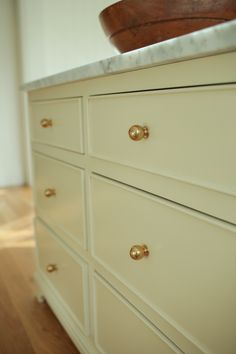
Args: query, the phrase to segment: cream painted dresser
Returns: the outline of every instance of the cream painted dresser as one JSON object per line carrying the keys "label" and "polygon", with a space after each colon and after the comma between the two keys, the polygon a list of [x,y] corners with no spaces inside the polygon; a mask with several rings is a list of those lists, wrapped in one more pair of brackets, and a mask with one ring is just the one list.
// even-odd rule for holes
{"label": "cream painted dresser", "polygon": [[38,261],[36,277],[45,298],[81,352],[85,354],[201,354],[236,354],[236,51],[236,22],[227,25],[203,31],[87,66],[25,85],[29,95],[36,215],[35,225]]}

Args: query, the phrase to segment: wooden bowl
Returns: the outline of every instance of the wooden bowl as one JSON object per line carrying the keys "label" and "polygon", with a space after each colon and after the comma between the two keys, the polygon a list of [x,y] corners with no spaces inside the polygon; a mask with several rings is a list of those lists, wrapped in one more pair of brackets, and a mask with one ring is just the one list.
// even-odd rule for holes
{"label": "wooden bowl", "polygon": [[104,31],[109,38],[110,42],[121,52],[125,52],[175,37],[231,20],[236,18],[236,0],[122,0],[106,8],[100,13],[99,18]]}

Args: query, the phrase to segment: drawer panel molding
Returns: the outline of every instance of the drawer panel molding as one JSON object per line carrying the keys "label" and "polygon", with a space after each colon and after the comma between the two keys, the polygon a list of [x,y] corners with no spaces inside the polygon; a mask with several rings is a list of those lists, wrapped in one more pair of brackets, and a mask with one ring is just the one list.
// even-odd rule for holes
{"label": "drawer panel molding", "polygon": [[39,266],[44,275],[56,291],[59,297],[61,297],[70,314],[71,317],[75,318],[84,334],[88,335],[89,331],[88,308],[88,268],[85,262],[79,257],[75,257],[68,250],[42,222],[37,219],[35,223],[37,238],[37,250]]}
{"label": "drawer panel molding", "polygon": [[31,103],[31,123],[32,141],[55,146],[80,153],[84,152],[83,145],[82,122],[82,101],[80,97],[76,99],[46,101]]}
{"label": "drawer panel molding", "polygon": [[[91,156],[158,174],[166,177],[201,186],[205,188],[214,190],[236,197],[236,165],[234,156],[236,149],[236,141],[234,133],[236,129],[236,122],[233,114],[236,96],[236,85],[229,85],[225,87],[221,86],[186,89],[167,90],[91,97],[88,102],[89,112],[89,152]],[[141,136],[134,138],[138,131]],[[142,129],[147,130],[147,134],[142,133]]]}
{"label": "drawer panel molding", "polygon": [[[236,263],[236,228],[211,218],[172,203],[104,178],[91,176],[92,226],[92,252],[97,261],[113,274],[146,303],[158,314],[163,317],[181,332],[194,340],[194,344],[199,342],[199,347],[218,354],[225,352],[232,354],[236,344],[234,332],[236,325],[235,313],[236,309],[236,283],[235,279]],[[148,247],[148,253],[143,255],[138,261],[129,256],[133,246],[144,247]]]}
{"label": "drawer panel molding", "polygon": [[100,352],[104,354],[132,354],[130,353],[141,354],[145,353],[152,354],[160,353],[163,354],[183,354],[183,352],[174,345],[136,310],[127,302],[96,273],[94,276],[94,285],[95,289],[94,293],[95,313],[95,335],[97,346]]}
{"label": "drawer panel molding", "polygon": [[67,164],[38,154],[34,154],[34,168],[36,177],[35,182],[35,193],[37,213],[51,225],[51,227],[55,229],[66,242],[70,242],[70,238],[81,247],[86,248],[85,224],[84,189],[84,171],[79,168],[73,167]]}

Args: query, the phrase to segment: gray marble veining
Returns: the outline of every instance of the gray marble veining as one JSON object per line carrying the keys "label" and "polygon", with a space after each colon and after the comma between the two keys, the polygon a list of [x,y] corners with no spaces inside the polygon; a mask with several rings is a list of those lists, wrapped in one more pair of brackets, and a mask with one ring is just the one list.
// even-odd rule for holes
{"label": "gray marble veining", "polygon": [[182,36],[149,46],[99,61],[63,72],[34,81],[22,85],[22,90],[31,90],[70,82],[90,78],[97,77],[114,73],[118,73],[153,66],[162,65],[166,63],[174,62],[217,54],[231,52],[236,50],[236,20],[234,20],[223,24],[211,27]]}

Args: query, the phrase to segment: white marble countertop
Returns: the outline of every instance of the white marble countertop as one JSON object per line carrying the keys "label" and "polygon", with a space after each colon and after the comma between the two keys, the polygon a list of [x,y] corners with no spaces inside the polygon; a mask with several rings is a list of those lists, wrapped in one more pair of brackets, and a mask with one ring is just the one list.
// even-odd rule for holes
{"label": "white marble countertop", "polygon": [[21,88],[28,91],[41,88],[80,80],[88,78],[92,78],[111,74],[140,69],[141,68],[154,66],[201,57],[223,53],[231,52],[236,50],[236,20],[211,27],[182,36],[171,39],[155,44],[99,61],[63,72],[34,81],[23,84]]}

